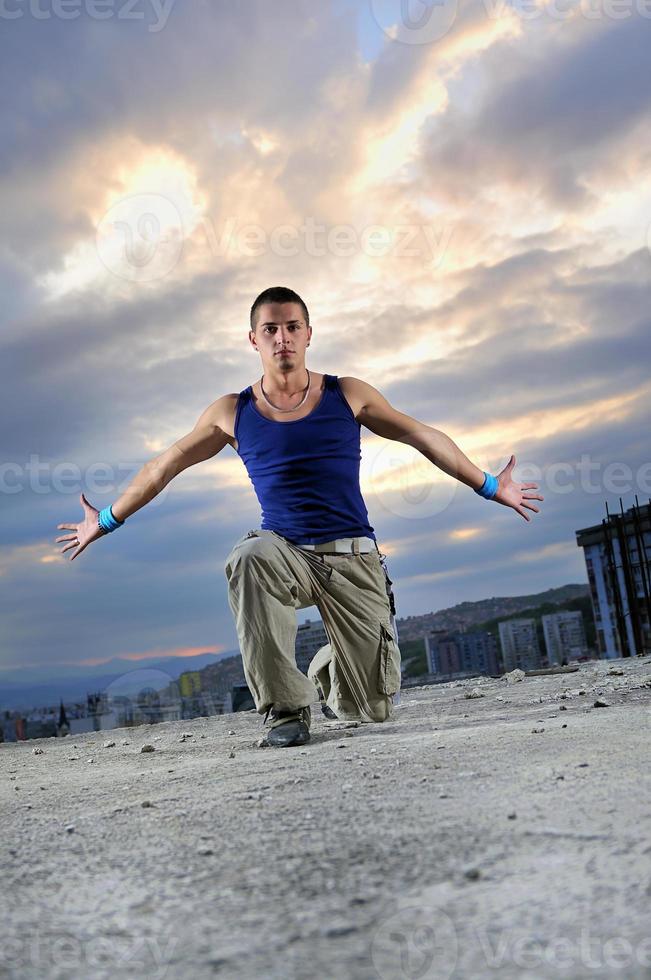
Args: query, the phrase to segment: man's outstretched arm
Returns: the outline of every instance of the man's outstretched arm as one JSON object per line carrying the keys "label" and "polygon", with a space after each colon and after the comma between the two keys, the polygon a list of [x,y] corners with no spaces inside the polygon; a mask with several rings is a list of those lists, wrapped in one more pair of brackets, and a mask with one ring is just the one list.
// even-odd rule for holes
{"label": "man's outstretched arm", "polygon": [[[361,405],[357,414],[357,420],[376,434],[388,439],[404,443],[418,450],[431,462],[443,471],[476,491],[485,484],[486,473],[471,461],[447,434],[395,409],[381,393],[371,385],[359,379],[347,377],[341,379],[347,389],[355,393],[357,405]],[[492,499],[515,510],[527,521],[531,520],[525,508],[539,513],[540,508],[530,501],[544,499],[541,494],[525,492],[539,489],[535,483],[518,484],[512,480],[511,473],[516,459],[512,454],[507,464],[497,476],[497,489]]]}
{"label": "man's outstretched arm", "polygon": [[[174,477],[190,466],[213,457],[228,444],[228,436],[218,424],[231,396],[227,395],[214,402],[203,412],[193,429],[162,453],[146,462],[132,480],[124,492],[110,508],[117,526],[148,503],[164,489]],[[80,523],[64,523],[56,526],[71,532],[56,538],[55,542],[64,542],[65,546],[60,549],[61,555],[72,548],[76,549],[69,559],[74,559],[93,541],[107,533],[98,525],[99,510],[90,504],[82,492],[79,499],[85,515]],[[110,522],[110,513],[106,519]]]}
{"label": "man's outstretched arm", "polygon": [[225,396],[212,404],[204,411],[191,431],[179,439],[161,454],[146,462],[111,508],[116,519],[121,522],[151,501],[156,496],[170,483],[172,479],[190,466],[213,457],[219,453],[228,443],[228,436],[218,424],[221,416],[222,405],[230,396]]}

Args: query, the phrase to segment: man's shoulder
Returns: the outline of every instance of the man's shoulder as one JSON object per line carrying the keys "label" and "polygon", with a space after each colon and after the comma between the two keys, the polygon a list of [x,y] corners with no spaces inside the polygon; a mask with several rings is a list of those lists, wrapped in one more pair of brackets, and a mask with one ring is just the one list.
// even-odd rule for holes
{"label": "man's shoulder", "polygon": [[338,377],[339,384],[345,391],[365,397],[367,397],[377,390],[366,381],[357,377],[351,376],[346,376],[342,377]]}
{"label": "man's shoulder", "polygon": [[346,387],[352,390],[354,390],[363,386],[366,383],[360,379],[356,377],[350,376],[337,376],[338,380],[341,385]]}
{"label": "man's shoulder", "polygon": [[356,419],[365,406],[367,401],[370,389],[369,385],[361,379],[351,376],[337,377],[342,392],[348,402]]}
{"label": "man's shoulder", "polygon": [[206,412],[209,416],[212,423],[230,436],[234,436],[234,423],[239,393],[228,393],[221,396],[208,406]]}

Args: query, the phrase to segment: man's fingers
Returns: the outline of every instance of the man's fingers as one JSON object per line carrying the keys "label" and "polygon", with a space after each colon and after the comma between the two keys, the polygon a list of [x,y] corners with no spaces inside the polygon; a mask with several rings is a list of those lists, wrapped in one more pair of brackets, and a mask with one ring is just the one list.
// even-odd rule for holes
{"label": "man's fingers", "polygon": [[61,529],[76,530],[78,526],[77,524],[58,524],[56,528]]}

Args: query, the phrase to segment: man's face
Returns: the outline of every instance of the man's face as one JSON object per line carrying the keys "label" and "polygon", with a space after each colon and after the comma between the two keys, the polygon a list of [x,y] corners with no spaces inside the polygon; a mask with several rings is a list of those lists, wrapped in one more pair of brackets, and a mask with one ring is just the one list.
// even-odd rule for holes
{"label": "man's face", "polygon": [[266,303],[261,305],[257,312],[257,324],[255,333],[249,332],[250,340],[255,349],[259,351],[265,368],[272,365],[283,371],[293,370],[304,365],[305,351],[311,337],[312,329],[306,325],[300,304],[293,302],[285,303]]}

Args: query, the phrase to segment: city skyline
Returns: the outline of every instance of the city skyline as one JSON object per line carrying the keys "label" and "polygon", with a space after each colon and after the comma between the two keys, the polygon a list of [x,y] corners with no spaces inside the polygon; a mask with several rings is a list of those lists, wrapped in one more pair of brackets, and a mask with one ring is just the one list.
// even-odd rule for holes
{"label": "city skyline", "polygon": [[[63,675],[73,679],[87,678],[85,683],[92,685],[94,676],[101,685],[119,667],[123,672],[121,676],[128,684],[130,677],[147,676],[149,681],[159,681],[168,665],[174,668],[174,675],[186,668],[181,666],[184,659],[193,661],[186,669],[195,671],[210,662],[241,655],[237,647],[217,653],[213,650],[202,649],[182,657],[162,657],[158,655],[137,658],[131,661],[126,658],[112,657],[100,662],[66,661],[36,665],[21,665],[0,668],[0,709],[2,705],[2,684],[17,684],[25,672],[32,672],[42,685],[56,677],[60,681]],[[585,596],[590,592],[588,583],[567,583],[562,586],[537,595],[487,597],[475,603],[464,602],[442,610],[421,612],[397,621],[401,642],[408,643],[415,638],[422,639],[427,650],[426,637],[433,628],[427,624],[441,616],[451,616],[456,625],[441,628],[443,632],[475,632],[476,624],[494,616],[494,608],[488,614],[485,610],[486,605],[505,604],[497,618],[507,620],[516,614],[509,607],[516,603],[520,608],[522,599],[526,601],[522,608],[535,608],[542,603],[549,602],[556,605],[573,601],[576,597],[576,589],[585,590]],[[303,621],[297,625],[296,655],[299,666],[304,658],[303,639],[307,634],[316,632],[321,636],[322,642],[326,642],[326,634],[317,607],[309,607]],[[133,662],[133,672],[125,667]],[[102,671],[110,666],[112,672]],[[483,609],[480,615],[475,607]],[[84,672],[79,668],[89,668]]]}

